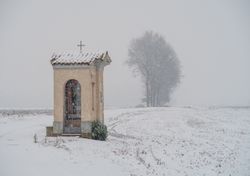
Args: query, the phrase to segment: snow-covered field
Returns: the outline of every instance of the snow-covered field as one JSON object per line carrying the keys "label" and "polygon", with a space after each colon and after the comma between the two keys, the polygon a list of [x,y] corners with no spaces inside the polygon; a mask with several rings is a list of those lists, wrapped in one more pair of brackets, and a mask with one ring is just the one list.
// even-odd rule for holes
{"label": "snow-covered field", "polygon": [[[137,176],[141,175],[192,176],[203,176],[207,175],[212,176],[218,175],[233,176],[250,176],[250,108],[210,108],[180,107],[165,107],[167,108],[114,109],[105,111],[105,122],[108,127],[109,135],[106,142],[90,140],[76,137],[45,137],[45,127],[52,125],[53,119],[51,115],[41,114],[35,115],[25,114],[17,115],[13,114],[8,116],[0,114],[0,176],[41,176],[56,175],[65,176],[116,175]],[[34,143],[33,135],[37,133],[38,143]]]}

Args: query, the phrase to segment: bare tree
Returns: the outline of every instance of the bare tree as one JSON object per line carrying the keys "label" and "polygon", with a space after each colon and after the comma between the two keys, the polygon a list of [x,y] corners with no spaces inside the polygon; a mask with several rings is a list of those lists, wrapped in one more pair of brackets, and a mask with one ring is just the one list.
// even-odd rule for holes
{"label": "bare tree", "polygon": [[180,66],[178,58],[175,52],[172,47],[168,44],[162,36],[156,33],[149,31],[147,31],[142,37],[132,40],[128,52],[129,57],[127,63],[134,71],[140,75],[142,79],[145,86],[145,98],[143,98],[147,106],[161,106],[165,104],[170,101],[170,95],[176,87],[180,81]]}

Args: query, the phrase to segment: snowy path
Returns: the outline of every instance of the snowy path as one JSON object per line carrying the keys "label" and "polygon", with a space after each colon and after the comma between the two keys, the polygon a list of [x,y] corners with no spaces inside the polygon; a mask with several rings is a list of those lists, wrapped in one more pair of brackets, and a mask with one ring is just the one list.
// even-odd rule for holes
{"label": "snowy path", "polygon": [[[106,142],[85,139],[74,137],[45,138],[45,126],[52,125],[52,116],[42,115],[19,117],[14,116],[4,117],[0,117],[0,176],[25,175],[62,175],[128,175],[132,176],[147,175],[164,175],[168,176],[201,175],[250,176],[250,108],[184,108],[170,107],[168,108],[121,109],[105,110],[105,119],[109,132],[109,136]],[[38,137],[38,143],[33,143],[33,137],[36,133]]]}

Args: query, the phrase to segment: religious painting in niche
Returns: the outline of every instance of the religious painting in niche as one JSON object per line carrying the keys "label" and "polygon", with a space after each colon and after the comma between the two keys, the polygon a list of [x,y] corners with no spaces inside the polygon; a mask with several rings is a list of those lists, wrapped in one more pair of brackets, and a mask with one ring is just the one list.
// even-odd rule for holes
{"label": "religious painting in niche", "polygon": [[65,86],[65,116],[66,120],[69,120],[80,119],[81,113],[81,88],[79,83],[77,80],[73,80],[73,79],[67,82]]}

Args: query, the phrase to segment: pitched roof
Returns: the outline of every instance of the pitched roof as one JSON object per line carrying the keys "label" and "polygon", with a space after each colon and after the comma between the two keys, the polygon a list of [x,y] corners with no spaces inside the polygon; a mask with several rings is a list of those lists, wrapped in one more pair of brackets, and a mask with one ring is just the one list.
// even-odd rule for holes
{"label": "pitched roof", "polygon": [[52,55],[51,64],[54,65],[89,65],[95,62],[96,61],[103,61],[109,63],[111,62],[111,60],[108,54],[108,51],[83,51],[82,53],[78,52],[66,53],[66,52],[58,54],[54,54]]}

